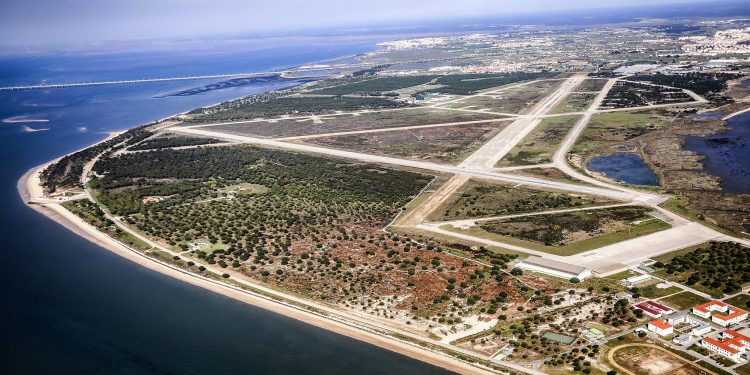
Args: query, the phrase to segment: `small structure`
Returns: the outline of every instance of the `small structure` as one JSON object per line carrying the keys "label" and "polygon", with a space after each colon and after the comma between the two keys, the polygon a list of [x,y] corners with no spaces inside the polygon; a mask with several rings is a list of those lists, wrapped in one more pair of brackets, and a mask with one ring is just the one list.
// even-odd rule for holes
{"label": "small structure", "polygon": [[624,280],[627,287],[633,287],[640,283],[641,283],[650,279],[652,278],[650,277],[652,276],[643,274],[641,275],[633,276]]}
{"label": "small structure", "polygon": [[737,308],[720,301],[710,301],[703,304],[693,307],[692,312],[696,315],[706,319],[710,318],[714,322],[724,327],[727,327],[745,320],[748,318],[748,312],[744,310]]}
{"label": "small structure", "polygon": [[438,94],[436,93],[426,92],[428,93],[420,93],[415,95],[416,102],[417,101],[421,101],[432,100],[438,98]]}
{"label": "small structure", "polygon": [[692,329],[690,333],[691,335],[696,336],[701,336],[706,334],[712,331],[711,325],[707,324],[700,324]]}
{"label": "small structure", "polygon": [[569,345],[576,341],[576,337],[565,335],[560,333],[552,332],[547,332],[542,335],[542,338],[544,338],[548,340],[566,345]]}
{"label": "small structure", "polygon": [[661,336],[666,336],[674,333],[674,327],[670,324],[663,320],[653,320],[646,325],[648,330],[657,334]]}
{"label": "small structure", "polygon": [[643,311],[647,315],[654,318],[659,318],[663,315],[667,315],[675,312],[670,308],[668,307],[653,301],[646,301],[636,304],[635,306]]}
{"label": "small structure", "polygon": [[582,333],[585,338],[590,341],[594,341],[600,339],[604,337],[604,332],[603,332],[598,329],[594,328],[589,328]]}
{"label": "small structure", "polygon": [[566,279],[576,278],[581,281],[591,276],[592,274],[591,270],[584,267],[556,261],[536,256],[529,256],[521,262],[519,262],[516,266],[521,269],[528,270]]}
{"label": "small structure", "polygon": [[672,340],[675,344],[680,345],[686,345],[690,340],[690,336],[686,334],[680,334]]}
{"label": "small structure", "polygon": [[741,359],[742,354],[746,352],[750,346],[750,338],[730,329],[721,332],[719,339],[705,338],[701,340],[700,345],[718,354],[737,362]]}

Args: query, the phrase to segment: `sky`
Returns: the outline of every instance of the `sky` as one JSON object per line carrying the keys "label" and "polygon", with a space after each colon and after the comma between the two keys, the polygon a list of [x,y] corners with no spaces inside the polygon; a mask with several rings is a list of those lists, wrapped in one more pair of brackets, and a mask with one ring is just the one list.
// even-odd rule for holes
{"label": "sky", "polygon": [[87,43],[105,40],[164,38],[241,33],[292,32],[297,30],[361,26],[382,23],[418,22],[434,19],[487,16],[540,11],[571,10],[601,7],[649,5],[694,2],[699,0],[437,0],[183,0],[0,0],[0,45],[50,45],[58,43]]}

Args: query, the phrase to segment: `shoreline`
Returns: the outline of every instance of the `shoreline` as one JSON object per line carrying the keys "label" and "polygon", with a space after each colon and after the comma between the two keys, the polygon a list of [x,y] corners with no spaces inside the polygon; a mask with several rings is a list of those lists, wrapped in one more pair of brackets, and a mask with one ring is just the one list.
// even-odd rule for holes
{"label": "shoreline", "polygon": [[441,354],[422,347],[415,343],[411,343],[373,332],[329,318],[274,300],[270,297],[264,298],[249,291],[190,272],[153,258],[129,248],[93,227],[71,212],[63,208],[58,202],[34,202],[33,200],[41,190],[39,172],[60,158],[30,169],[17,181],[17,188],[20,196],[27,206],[94,244],[141,266],[192,285],[289,318],[397,353],[444,369],[462,374],[494,374],[498,373],[462,361],[446,354]]}

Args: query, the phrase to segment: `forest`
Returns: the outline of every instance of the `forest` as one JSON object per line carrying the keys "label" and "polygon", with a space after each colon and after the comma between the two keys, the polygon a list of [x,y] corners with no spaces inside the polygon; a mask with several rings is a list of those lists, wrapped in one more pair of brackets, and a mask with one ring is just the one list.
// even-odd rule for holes
{"label": "forest", "polygon": [[196,115],[188,121],[195,123],[244,120],[248,119],[278,117],[284,115],[304,115],[332,113],[336,111],[351,111],[369,109],[406,107],[407,103],[376,97],[344,97],[298,96],[286,96],[282,97],[275,97],[268,100],[251,102],[234,105],[227,104],[215,110],[203,110],[203,114]]}
{"label": "forest", "polygon": [[446,94],[461,95],[471,95],[476,93],[481,90],[527,80],[555,77],[558,73],[548,72],[513,72],[515,73],[495,74],[454,74],[444,75],[437,78],[434,83],[443,86],[436,89],[426,90],[426,92],[437,92]]}
{"label": "forest", "polygon": [[647,81],[656,84],[688,89],[700,95],[706,95],[710,93],[719,93],[727,88],[726,83],[729,80],[736,79],[740,75],[733,73],[706,73],[692,72],[684,74],[664,74],[660,73],[654,74],[646,74],[636,75],[628,78],[629,80],[640,81]]}
{"label": "forest", "polygon": [[676,256],[667,263],[657,262],[655,267],[662,268],[667,274],[678,278],[689,286],[698,286],[728,294],[736,293],[742,290],[743,286],[750,282],[750,249],[734,242],[710,242],[707,246],[703,246],[686,254]]}
{"label": "forest", "polygon": [[79,186],[81,177],[85,164],[98,155],[108,150],[113,150],[137,143],[152,135],[152,133],[146,130],[146,126],[141,126],[130,130],[115,137],[82,150],[65,156],[58,161],[51,164],[41,172],[41,179],[42,185],[47,193],[51,193],[55,191],[59,188],[70,188]]}
{"label": "forest", "polygon": [[134,151],[150,150],[154,149],[202,145],[220,143],[223,141],[215,139],[198,137],[176,136],[170,133],[160,137],[147,140],[129,147],[129,150]]}
{"label": "forest", "polygon": [[[382,230],[402,209],[407,202],[432,180],[433,176],[370,165],[254,147],[237,146],[220,148],[166,149],[104,157],[93,168],[101,177],[90,182],[99,201],[131,227],[184,255],[239,272],[314,298],[341,303],[391,317],[399,311],[408,311],[423,316],[434,316],[448,309],[455,311],[439,319],[457,319],[456,298],[464,301],[460,314],[499,309],[495,297],[502,292],[509,302],[523,299],[502,270],[513,257],[480,249],[460,249],[491,261],[492,266],[484,267],[447,253],[449,245],[431,242],[419,243],[406,236],[391,234]],[[239,192],[241,185],[252,189]],[[396,301],[394,295],[404,295]]]}

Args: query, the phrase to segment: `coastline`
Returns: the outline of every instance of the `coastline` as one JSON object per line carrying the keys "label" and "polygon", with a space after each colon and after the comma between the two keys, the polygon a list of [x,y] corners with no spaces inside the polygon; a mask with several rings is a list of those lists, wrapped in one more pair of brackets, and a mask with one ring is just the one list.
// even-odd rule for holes
{"label": "coastline", "polygon": [[59,159],[56,159],[42,165],[32,168],[21,177],[17,184],[18,192],[26,205],[74,233],[99,246],[141,266],[190,284],[277,314],[300,321],[313,326],[343,335],[356,340],[368,343],[447,370],[463,374],[497,374],[495,372],[464,362],[446,354],[440,354],[421,347],[415,343],[411,343],[373,332],[310,312],[298,307],[294,307],[231,285],[207,278],[153,258],[129,248],[93,227],[71,212],[63,208],[58,202],[33,202],[35,196],[43,191],[40,185],[39,173],[48,165]]}

